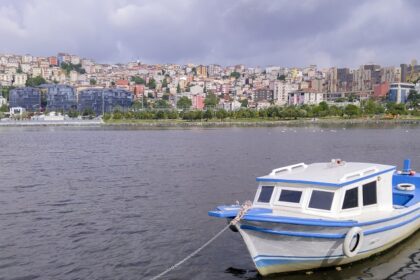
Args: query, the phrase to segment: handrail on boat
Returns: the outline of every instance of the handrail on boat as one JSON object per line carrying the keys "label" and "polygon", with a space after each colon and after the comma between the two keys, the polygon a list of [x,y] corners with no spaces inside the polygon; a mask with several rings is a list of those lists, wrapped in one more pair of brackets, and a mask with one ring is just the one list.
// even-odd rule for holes
{"label": "handrail on boat", "polygon": [[349,173],[344,175],[340,180],[340,182],[346,181],[350,179],[360,178],[372,173],[378,172],[380,170],[375,166],[373,167],[371,167],[354,172]]}
{"label": "handrail on boat", "polygon": [[287,171],[288,172],[292,172],[293,169],[302,168],[306,168],[309,166],[304,163],[300,163],[292,165],[291,165],[275,169],[273,169],[269,175],[273,176],[278,174],[279,173]]}

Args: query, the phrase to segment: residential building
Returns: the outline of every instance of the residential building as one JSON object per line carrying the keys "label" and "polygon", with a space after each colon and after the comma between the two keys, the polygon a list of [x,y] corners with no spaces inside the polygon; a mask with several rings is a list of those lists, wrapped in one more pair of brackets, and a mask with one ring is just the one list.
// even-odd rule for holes
{"label": "residential building", "polygon": [[15,74],[14,77],[13,85],[18,87],[22,87],[25,86],[27,79],[27,74],[22,73],[20,74]]}
{"label": "residential building", "polygon": [[192,106],[193,109],[202,110],[203,110],[205,106],[204,101],[205,101],[205,97],[204,96],[199,94],[196,94],[191,96]]}
{"label": "residential building", "polygon": [[261,101],[272,101],[273,99],[273,91],[269,89],[266,89],[262,88],[264,89],[259,89],[255,91],[254,96],[254,101],[258,102]]}
{"label": "residential building", "polygon": [[309,90],[300,90],[289,93],[288,104],[291,105],[305,105],[303,104],[312,105],[316,105],[323,101],[324,101],[323,94],[323,93],[313,91]]}

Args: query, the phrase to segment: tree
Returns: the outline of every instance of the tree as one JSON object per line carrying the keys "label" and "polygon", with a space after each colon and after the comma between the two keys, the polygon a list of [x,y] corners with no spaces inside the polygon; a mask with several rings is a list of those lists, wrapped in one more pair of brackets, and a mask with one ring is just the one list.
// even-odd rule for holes
{"label": "tree", "polygon": [[286,77],[287,76],[283,75],[278,74],[277,76],[277,80],[285,81]]}
{"label": "tree", "polygon": [[208,119],[206,120],[211,119],[213,118],[213,111],[209,109],[208,109],[204,112],[203,117],[203,118]]}
{"label": "tree", "polygon": [[206,107],[216,107],[216,106],[218,103],[218,98],[215,94],[211,93],[208,93],[206,97],[204,103]]}
{"label": "tree", "polygon": [[360,111],[359,107],[355,105],[351,104],[350,104],[345,107],[344,112],[345,114],[351,117],[359,115]]}
{"label": "tree", "polygon": [[156,87],[156,80],[155,82],[154,78],[150,78],[148,84],[146,85],[150,88],[148,89],[155,89]]}
{"label": "tree", "polygon": [[27,87],[34,87],[38,86],[42,84],[46,84],[47,83],[45,79],[41,76],[35,76],[37,77],[32,77],[27,79],[26,84]]}
{"label": "tree", "polygon": [[169,108],[170,106],[168,102],[164,100],[157,100],[155,103],[155,107],[158,108]]}
{"label": "tree", "polygon": [[248,106],[248,99],[244,99],[240,101],[241,105],[241,107],[247,108]]}
{"label": "tree", "polygon": [[94,79],[90,79],[90,85],[96,85],[97,83],[98,82]]}
{"label": "tree", "polygon": [[131,82],[132,80],[135,84],[140,85],[140,84],[144,85],[145,84],[145,80],[142,78],[138,76],[135,76],[131,77]]}
{"label": "tree", "polygon": [[3,104],[0,108],[0,112],[8,112],[9,110],[8,106],[5,104]]}
{"label": "tree", "polygon": [[242,75],[238,72],[234,71],[235,72],[231,72],[230,77],[235,77],[233,78],[237,79]]}
{"label": "tree", "polygon": [[226,118],[228,115],[227,111],[226,111],[223,109],[219,110],[216,113],[216,117],[222,120]]}
{"label": "tree", "polygon": [[407,98],[407,102],[408,102],[411,108],[415,108],[419,107],[420,101],[420,94],[415,90],[411,89]]}
{"label": "tree", "polygon": [[22,69],[21,65],[20,63],[17,69],[17,74],[21,74],[23,72]]}
{"label": "tree", "polygon": [[178,82],[177,89],[177,93],[181,93],[181,90],[180,85]]}
{"label": "tree", "polygon": [[177,108],[182,109],[189,109],[191,107],[192,103],[192,102],[189,98],[184,96],[185,97],[181,97],[177,102]]}
{"label": "tree", "polygon": [[166,80],[166,78],[162,80],[162,87],[165,88],[169,85],[168,84]]}
{"label": "tree", "polygon": [[68,116],[71,118],[77,118],[79,116],[79,112],[76,110],[73,109],[68,112]]}

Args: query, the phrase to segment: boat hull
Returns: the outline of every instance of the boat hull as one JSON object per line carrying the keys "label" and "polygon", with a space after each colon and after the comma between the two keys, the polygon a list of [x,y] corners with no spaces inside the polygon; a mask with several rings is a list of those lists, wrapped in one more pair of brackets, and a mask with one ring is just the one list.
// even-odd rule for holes
{"label": "boat hull", "polygon": [[352,227],[336,226],[332,227],[279,223],[249,221],[243,220],[237,227],[244,240],[257,269],[261,275],[294,271],[315,269],[316,268],[342,265],[363,259],[388,249],[409,236],[420,228],[420,208],[416,210],[407,209],[391,218],[374,223],[360,223],[356,226],[361,228],[364,233],[359,252],[354,256],[349,257],[344,254],[343,245],[346,234]]}

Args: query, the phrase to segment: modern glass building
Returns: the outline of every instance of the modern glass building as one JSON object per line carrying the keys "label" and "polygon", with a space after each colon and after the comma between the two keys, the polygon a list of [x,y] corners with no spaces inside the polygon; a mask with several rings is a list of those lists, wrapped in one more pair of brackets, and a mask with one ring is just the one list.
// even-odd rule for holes
{"label": "modern glass building", "polygon": [[392,83],[391,85],[390,83],[390,88],[388,96],[388,100],[392,102],[399,103],[406,103],[410,90],[414,89],[416,85],[409,83]]}
{"label": "modern glass building", "polygon": [[132,93],[126,90],[116,88],[116,89],[108,89],[89,89],[81,91],[79,95],[78,108],[81,112],[91,109],[98,115],[105,113],[113,112],[115,109],[119,108],[124,111],[128,109],[132,104],[133,98]]}
{"label": "modern glass building", "polygon": [[36,88],[29,87],[25,87],[23,88],[19,88],[13,89],[10,91],[9,98],[9,106],[12,107],[20,107],[24,108],[28,111],[37,111],[40,109],[41,105],[41,97],[40,90]]}
{"label": "modern glass building", "polygon": [[41,85],[40,87],[42,91],[45,91],[47,105],[46,106],[47,111],[62,111],[66,112],[72,109],[77,109],[77,96],[75,91],[73,87],[66,85],[45,84],[47,85]]}

